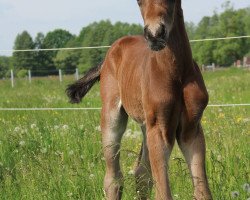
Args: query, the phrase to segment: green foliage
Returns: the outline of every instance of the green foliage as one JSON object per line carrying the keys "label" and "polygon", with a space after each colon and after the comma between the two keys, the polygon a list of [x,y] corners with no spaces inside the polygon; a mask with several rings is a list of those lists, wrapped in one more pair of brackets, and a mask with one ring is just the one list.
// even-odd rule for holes
{"label": "green foliage", "polygon": [[17,74],[18,79],[19,78],[23,78],[28,76],[28,70],[24,69],[22,69],[18,71]]}
{"label": "green foliage", "polygon": [[[13,62],[14,68],[15,70],[24,69],[31,69],[34,67],[35,63],[35,56],[34,52],[14,52],[13,55]],[[15,40],[14,49],[17,50],[34,49],[35,46],[32,38],[28,32],[27,31],[24,31],[20,34],[18,34]]]}
{"label": "green foliage", "polygon": [[[133,35],[142,34],[142,28],[140,25],[124,23],[120,22],[113,24],[108,20],[105,21],[95,22],[82,29],[79,36],[69,41],[66,46],[67,47],[84,46],[82,47],[95,46],[107,46],[112,44],[117,39],[127,35]],[[79,68],[80,72],[86,71],[89,67],[97,64],[103,60],[106,53],[107,49],[90,49],[92,50],[74,51],[59,51],[55,59],[57,67],[65,70],[68,72],[74,72],[75,68]]]}
{"label": "green foliage", "polygon": [[[198,39],[212,38],[223,37],[240,36],[249,35],[249,27],[250,22],[249,18],[250,16],[249,12],[249,8],[236,10],[232,7],[229,1],[228,1],[223,4],[224,12],[220,14],[214,13],[213,17],[204,17],[201,21],[196,28],[195,32],[190,35],[191,38]],[[192,44],[193,54],[194,58],[199,64],[203,64],[207,65],[213,63],[223,66],[229,66],[233,64],[237,59],[242,59],[245,54],[249,51],[249,39],[236,39],[238,40],[209,41],[200,43],[200,42]]]}
{"label": "green foliage", "polygon": [[[65,47],[68,42],[74,38],[74,37],[72,34],[65,30],[59,29],[57,29],[53,31],[48,33],[43,40],[42,45],[42,47],[46,49],[55,48],[61,48]],[[62,67],[58,65],[56,66],[54,61],[58,52],[56,51],[47,51],[40,53],[40,58],[44,60],[44,65],[48,70],[55,71],[56,67],[59,68],[61,68]]]}
{"label": "green foliage", "polygon": [[[45,52],[43,51],[38,51],[34,53],[36,54],[35,55],[36,65],[33,67],[32,72],[33,76],[41,75],[45,75],[49,74],[48,72],[50,69],[48,65],[47,65],[49,61],[48,60]],[[39,32],[36,36],[34,41],[35,45],[35,49],[43,49],[44,47],[43,42],[44,44],[44,39],[45,37],[43,33]]]}
{"label": "green foliage", "polygon": [[12,68],[12,61],[11,57],[1,56],[0,57],[0,78],[6,77],[7,73],[10,68]]}
{"label": "green foliage", "polygon": [[[61,69],[65,71],[63,72],[69,73],[73,73],[77,67],[79,63],[79,60],[81,52],[80,50],[75,50],[77,51],[59,51],[56,56],[54,60],[55,64],[58,69],[60,68]],[[72,38],[66,45],[65,47],[79,47],[80,45],[76,38]]]}

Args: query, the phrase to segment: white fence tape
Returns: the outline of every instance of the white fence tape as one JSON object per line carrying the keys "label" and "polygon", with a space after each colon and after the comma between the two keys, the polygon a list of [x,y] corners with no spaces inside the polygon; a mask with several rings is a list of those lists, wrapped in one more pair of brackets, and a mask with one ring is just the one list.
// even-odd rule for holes
{"label": "white fence tape", "polygon": [[[94,46],[92,47],[80,47],[64,48],[60,48],[42,49],[30,49],[12,50],[1,50],[0,48],[0,52],[29,52],[46,51],[57,51],[74,50],[92,49],[95,49],[108,48],[112,46]],[[242,36],[226,37],[214,38],[200,39],[190,40],[190,43],[200,42],[211,41],[228,40],[237,39],[250,38],[250,35],[246,36]]]}
{"label": "white fence tape", "polygon": [[[90,111],[101,110],[100,106],[95,108],[0,108],[0,111],[59,111],[76,110],[74,111],[80,110],[78,111],[83,110]],[[209,107],[243,107],[250,106],[250,103],[246,104],[213,104],[207,106]]]}

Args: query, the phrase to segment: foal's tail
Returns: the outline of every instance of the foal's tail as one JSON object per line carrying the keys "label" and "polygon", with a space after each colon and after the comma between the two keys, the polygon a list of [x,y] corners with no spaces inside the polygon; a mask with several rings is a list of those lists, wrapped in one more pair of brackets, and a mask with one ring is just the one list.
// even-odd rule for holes
{"label": "foal's tail", "polygon": [[80,103],[82,99],[89,91],[96,82],[100,80],[100,76],[102,64],[101,62],[100,64],[92,68],[88,71],[86,73],[83,77],[74,83],[68,86],[66,90],[66,93],[69,98],[71,103]]}

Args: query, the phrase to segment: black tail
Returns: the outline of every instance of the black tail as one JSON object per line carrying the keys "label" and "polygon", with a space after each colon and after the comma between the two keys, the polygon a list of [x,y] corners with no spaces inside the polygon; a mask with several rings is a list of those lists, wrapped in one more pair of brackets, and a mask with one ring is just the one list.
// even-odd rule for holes
{"label": "black tail", "polygon": [[100,80],[100,72],[102,65],[102,63],[101,63],[95,67],[91,68],[89,71],[88,70],[84,76],[73,84],[68,86],[66,90],[66,93],[69,98],[71,103],[80,103],[82,99],[89,91],[96,82]]}

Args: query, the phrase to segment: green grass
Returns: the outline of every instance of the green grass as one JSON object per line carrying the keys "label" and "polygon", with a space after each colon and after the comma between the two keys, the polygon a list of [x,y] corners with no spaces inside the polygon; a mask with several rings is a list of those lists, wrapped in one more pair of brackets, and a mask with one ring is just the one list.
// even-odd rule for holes
{"label": "green grass", "polygon": [[[0,111],[0,199],[84,199],[88,200],[97,199],[104,199],[103,186],[103,180],[105,169],[101,147],[101,141],[99,129],[100,111]],[[207,170],[210,184],[214,199],[232,199],[231,194],[234,190],[239,192],[239,199],[246,199],[250,197],[250,193],[245,191],[242,186],[249,182],[250,150],[249,146],[250,126],[250,107],[230,107],[226,108],[207,108],[202,121],[207,143]],[[61,85],[57,79],[53,78],[36,79],[30,84],[25,80],[17,80],[15,88],[11,88],[9,80],[0,81],[0,107],[100,107],[99,85],[95,86],[80,105],[70,105],[64,93],[66,85],[73,81],[73,77],[65,77],[65,81]],[[212,72],[206,72],[204,76],[210,96],[210,104],[223,103],[250,103],[250,71],[231,68],[227,70]],[[132,200],[136,195],[134,188],[134,178],[129,173],[133,168],[141,142],[141,137],[138,133],[139,129],[136,123],[130,121],[128,128],[133,134],[124,137],[122,148],[122,168],[124,173],[125,185],[123,199]],[[170,177],[172,191],[175,199],[192,199],[192,186],[187,167],[179,150],[176,145],[170,160]]]}

